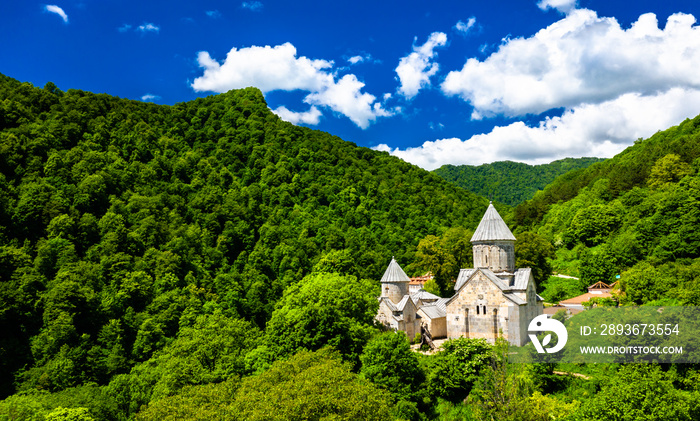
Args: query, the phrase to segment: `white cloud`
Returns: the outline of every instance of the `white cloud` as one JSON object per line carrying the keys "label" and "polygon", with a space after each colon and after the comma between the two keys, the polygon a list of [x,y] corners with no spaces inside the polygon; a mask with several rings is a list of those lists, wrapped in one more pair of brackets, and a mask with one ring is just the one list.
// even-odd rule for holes
{"label": "white cloud", "polygon": [[214,10],[210,11],[206,11],[205,14],[209,17],[214,19],[223,17],[222,16],[222,14],[217,10]]}
{"label": "white cloud", "polygon": [[204,68],[204,74],[194,80],[192,87],[198,91],[204,91],[225,92],[229,90],[254,86],[265,92],[277,90],[289,91],[294,90],[317,91],[332,83],[333,76],[325,71],[333,66],[333,62],[324,60],[314,60],[304,57],[296,57],[296,49],[290,42],[273,47],[267,46],[263,47],[255,46],[238,49],[234,48],[230,50],[223,64],[219,63],[210,57],[209,53],[205,51],[199,52],[198,61],[200,67]]}
{"label": "white cloud", "polygon": [[329,85],[322,90],[310,94],[305,98],[305,102],[322,106],[326,106],[337,112],[346,116],[358,126],[363,129],[366,129],[370,123],[375,121],[377,117],[385,117],[393,115],[393,113],[384,109],[380,103],[375,102],[376,97],[367,93],[360,93],[365,84],[361,82],[352,74],[344,75],[336,84],[335,82]]}
{"label": "white cloud", "polygon": [[137,31],[145,33],[150,32],[152,32],[159,33],[160,29],[160,27],[152,23],[144,23],[136,28]]}
{"label": "white cloud", "polygon": [[242,8],[250,10],[255,12],[262,11],[263,7],[264,7],[263,3],[262,3],[258,1],[246,1],[241,4]]}
{"label": "white cloud", "polygon": [[476,18],[473,16],[468,19],[466,23],[460,20],[457,23],[454,27],[455,30],[460,33],[464,35],[468,34],[472,28],[474,28],[476,24]]}
{"label": "white cloud", "polygon": [[331,72],[334,62],[325,60],[313,60],[303,56],[298,58],[296,48],[290,42],[273,47],[267,46],[263,47],[255,46],[238,49],[234,48],[228,53],[223,65],[216,61],[205,50],[198,54],[198,63],[204,70],[204,74],[193,81],[192,86],[196,91],[225,92],[232,89],[254,86],[265,92],[280,90],[285,91],[300,90],[310,92],[303,101],[309,104],[328,108],[344,115],[360,127],[365,128],[378,117],[392,115],[390,111],[385,110],[372,94],[360,92],[365,85],[350,73],[336,81],[335,75]]}
{"label": "white cloud", "polygon": [[395,70],[398,76],[400,82],[400,86],[397,91],[406,98],[410,99],[416,96],[420,89],[430,85],[430,77],[436,74],[439,68],[437,63],[430,63],[430,61],[435,55],[434,48],[446,45],[447,41],[447,37],[445,33],[439,32],[433,32],[424,45],[418,46],[414,44],[412,53],[407,56],[402,58]]}
{"label": "white cloud", "polygon": [[302,123],[310,125],[316,125],[320,122],[320,118],[322,114],[317,107],[313,106],[306,112],[295,112],[288,109],[284,106],[281,106],[272,111],[276,114],[283,120],[291,123],[296,124]]}
{"label": "white cloud", "polygon": [[476,135],[467,140],[454,138],[429,141],[418,147],[393,150],[383,143],[374,149],[386,151],[429,171],[445,164],[459,165],[464,164],[474,165],[505,160],[511,160],[536,164],[547,163],[560,158],[588,156],[610,157],[620,152],[639,138],[646,138],[658,131],[680,123],[686,118],[694,117],[700,109],[700,89],[673,88],[665,92],[652,95],[643,95],[636,93],[625,94],[615,99],[597,104],[585,104],[567,111],[560,117],[548,118],[535,127],[530,127],[519,121],[502,127],[496,127],[489,133]]}
{"label": "white cloud", "polygon": [[141,98],[142,101],[156,101],[161,99],[161,97],[160,96],[148,93],[148,94],[143,95]]}
{"label": "white cloud", "polygon": [[536,4],[539,8],[545,11],[550,8],[557,10],[562,13],[567,14],[576,8],[578,4],[578,0],[541,0]]}
{"label": "white cloud", "polygon": [[129,31],[132,27],[132,25],[127,24],[123,24],[122,26],[117,28],[118,31],[122,33]]}
{"label": "white cloud", "polygon": [[358,55],[357,56],[353,56],[347,59],[347,60],[349,63],[354,65],[363,62],[365,59],[365,57]]}
{"label": "white cloud", "polygon": [[506,39],[498,50],[483,61],[470,57],[461,70],[450,72],[441,86],[446,95],[458,95],[474,107],[473,119],[501,114],[508,116],[537,114],[553,108],[563,107],[570,108],[586,103],[601,103],[631,92],[649,95],[676,87],[697,88],[700,83],[700,32],[692,15],[676,14],[669,17],[664,29],[659,29],[655,14],[644,14],[628,29],[622,29],[614,18],[601,18],[593,11],[577,8],[564,18],[528,38]]}
{"label": "white cloud", "polygon": [[68,16],[61,7],[60,7],[56,5],[45,5],[45,11],[56,14],[59,16],[63,19],[64,23],[68,23]]}

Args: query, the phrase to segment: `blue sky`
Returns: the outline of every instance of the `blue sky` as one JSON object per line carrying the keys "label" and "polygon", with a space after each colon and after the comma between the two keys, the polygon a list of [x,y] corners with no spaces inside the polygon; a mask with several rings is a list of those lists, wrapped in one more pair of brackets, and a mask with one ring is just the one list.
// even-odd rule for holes
{"label": "blue sky", "polygon": [[173,1],[51,0],[47,3],[28,1],[4,3],[0,17],[0,73],[40,86],[51,80],[64,90],[72,88],[163,104],[172,104],[241,87],[256,86],[263,91],[270,108],[287,121],[329,132],[359,145],[384,150],[429,170],[444,164],[478,164],[506,159],[536,164],[570,156],[613,156],[635,141],[700,114],[700,31],[694,19],[700,12],[697,1],[583,1],[559,0],[521,1],[360,1],[346,2],[310,1]]}

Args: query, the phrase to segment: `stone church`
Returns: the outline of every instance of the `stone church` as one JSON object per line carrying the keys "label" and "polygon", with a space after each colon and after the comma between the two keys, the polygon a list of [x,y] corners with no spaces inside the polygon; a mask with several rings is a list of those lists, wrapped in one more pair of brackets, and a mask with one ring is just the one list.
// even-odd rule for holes
{"label": "stone church", "polygon": [[535,292],[535,283],[530,268],[516,269],[514,247],[516,239],[493,205],[489,205],[472,238],[474,268],[460,270],[454,287],[455,293],[451,298],[441,298],[423,291],[408,296],[408,277],[393,257],[381,281],[382,290],[377,320],[392,329],[406,332],[409,338],[413,338],[423,325],[431,334],[433,338],[445,337],[450,338],[464,337],[485,339],[493,343],[498,336],[502,336],[513,345],[522,346],[528,341],[527,329],[529,322],[543,311],[542,298]]}

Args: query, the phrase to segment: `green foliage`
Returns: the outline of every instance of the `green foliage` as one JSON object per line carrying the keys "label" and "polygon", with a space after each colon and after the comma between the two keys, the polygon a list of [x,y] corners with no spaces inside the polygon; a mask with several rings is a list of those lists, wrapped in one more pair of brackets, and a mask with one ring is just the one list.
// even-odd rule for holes
{"label": "green foliage", "polygon": [[278,306],[273,313],[266,330],[266,343],[276,359],[291,356],[301,349],[317,350],[326,346],[333,346],[347,360],[357,363],[363,347],[375,331],[374,326],[374,318],[378,309],[377,297],[379,293],[377,284],[368,280],[359,280],[353,276],[325,273],[313,273],[287,288]]}
{"label": "green foliage", "polygon": [[315,352],[301,351],[287,361],[278,361],[267,371],[261,375],[249,377],[243,380],[231,406],[232,413],[241,419],[250,421],[263,420],[323,420],[327,419],[340,420],[390,420],[390,405],[391,399],[388,394],[350,371],[349,365],[343,362],[335,355],[325,350]]}
{"label": "green foliage", "polygon": [[533,166],[522,163],[507,161],[498,162],[476,166],[461,165],[461,166],[445,165],[433,171],[437,175],[463,188],[490,199],[513,206],[532,198],[536,191],[541,190],[559,176],[568,172],[584,168],[603,160],[599,158],[567,158],[546,164]]}
{"label": "green foliage", "polygon": [[585,286],[581,280],[552,276],[545,282],[538,285],[538,289],[542,287],[542,292],[539,293],[547,303],[555,303],[580,295],[585,292]]}
{"label": "green foliage", "polygon": [[116,399],[124,413],[134,414],[142,406],[153,400],[164,398],[178,393],[183,387],[221,382],[227,379],[239,377],[247,373],[246,356],[257,344],[261,334],[251,323],[238,319],[229,318],[222,314],[220,310],[216,310],[211,314],[205,314],[197,317],[192,325],[181,328],[178,337],[148,360],[136,365],[128,375],[115,376],[109,386],[110,392]]}
{"label": "green foliage", "polygon": [[693,420],[700,418],[699,391],[686,391],[677,389],[674,385],[674,372],[664,372],[657,366],[646,364],[631,364],[622,366],[616,376],[609,377],[603,386],[598,399],[590,399],[583,404],[580,411],[574,419],[579,420],[595,419],[604,421],[613,420],[631,420],[629,421],[656,419]]}
{"label": "green foliage", "polygon": [[555,257],[554,248],[550,242],[545,238],[533,232],[518,233],[517,239],[515,244],[516,268],[531,268],[533,277],[538,286],[552,274],[552,267],[550,261]]}
{"label": "green foliage", "polygon": [[178,421],[182,420],[195,421],[225,420],[233,418],[234,414],[231,409],[239,381],[239,378],[232,378],[224,382],[197,386],[185,386],[178,394],[153,400],[135,416],[138,421]]}
{"label": "green foliage", "polygon": [[438,292],[434,292],[435,287],[431,285],[427,286],[435,294],[441,296],[451,296],[453,286],[460,269],[472,266],[473,255],[470,240],[474,232],[463,227],[451,227],[441,236],[429,235],[419,241],[416,267],[423,273],[428,271],[432,272]]}
{"label": "green foliage", "polygon": [[668,154],[658,160],[651,169],[648,180],[648,185],[653,188],[662,188],[678,182],[684,177],[693,173],[690,165],[682,160],[680,156],[676,154]]}
{"label": "green foliage", "polygon": [[45,420],[48,421],[94,421],[94,418],[88,412],[87,408],[67,408],[59,407],[46,415]]}
{"label": "green foliage", "polygon": [[426,370],[426,385],[429,395],[434,398],[441,398],[455,403],[464,400],[477,380],[480,372],[490,362],[492,348],[484,339],[476,339],[458,338],[446,341],[440,349],[428,363]]}
{"label": "green foliage", "polygon": [[416,400],[415,394],[418,392],[424,376],[415,353],[411,350],[405,334],[398,332],[387,332],[373,338],[366,345],[360,358],[361,364],[360,375],[367,379],[377,386],[390,392],[395,400]]}
{"label": "green foliage", "polygon": [[247,320],[264,329],[285,289],[313,271],[328,271],[378,280],[391,254],[411,262],[420,237],[442,234],[451,226],[476,226],[487,201],[446,182],[439,177],[382,152],[361,148],[331,135],[285,123],[270,111],[258,89],[249,88],[166,107],[74,90],[63,92],[49,82],[43,89],[0,75],[0,314],[0,370],[0,397],[31,388],[57,391],[88,382],[106,384],[157,355],[200,315],[209,313],[205,306],[218,306],[225,317]]}

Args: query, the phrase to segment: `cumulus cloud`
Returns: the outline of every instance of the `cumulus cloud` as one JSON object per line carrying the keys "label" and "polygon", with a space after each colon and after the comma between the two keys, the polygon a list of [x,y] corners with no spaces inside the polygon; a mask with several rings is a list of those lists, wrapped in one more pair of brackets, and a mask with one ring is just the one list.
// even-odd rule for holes
{"label": "cumulus cloud", "polygon": [[150,32],[159,33],[160,29],[160,27],[152,23],[144,23],[136,28],[137,31],[144,33]]}
{"label": "cumulus cloud", "polygon": [[316,125],[320,122],[320,118],[322,114],[317,107],[313,106],[306,112],[295,112],[288,109],[284,106],[281,106],[272,111],[276,114],[283,120],[291,123],[296,124],[302,123],[310,125]]}
{"label": "cumulus cloud", "polygon": [[447,37],[445,33],[439,32],[433,32],[424,45],[418,46],[414,44],[412,53],[407,56],[402,58],[395,70],[401,83],[397,91],[406,98],[410,99],[416,96],[420,89],[430,85],[430,78],[436,74],[439,69],[439,64],[429,62],[437,55],[434,51],[435,48],[446,45],[447,41]]}
{"label": "cumulus cloud", "polygon": [[547,118],[533,128],[520,121],[506,126],[496,127],[489,133],[476,135],[466,140],[451,138],[425,142],[421,146],[402,150],[397,148],[393,149],[383,143],[374,149],[385,151],[428,170],[432,170],[446,164],[460,165],[465,164],[474,165],[505,160],[511,160],[536,164],[547,163],[560,158],[586,156],[611,157],[620,152],[639,138],[649,137],[657,131],[678,124],[686,118],[694,117],[700,108],[700,90],[684,88],[673,88],[665,92],[652,95],[629,93],[612,100],[596,104],[586,104],[564,112],[562,116]]}
{"label": "cumulus cloud", "polygon": [[56,14],[61,17],[64,22],[64,23],[68,23],[68,16],[61,7],[60,7],[56,5],[45,5],[45,11]]}
{"label": "cumulus cloud", "polygon": [[255,12],[262,11],[263,7],[264,7],[263,3],[262,3],[258,1],[246,1],[241,4],[242,8],[250,10]]}
{"label": "cumulus cloud", "polygon": [[206,11],[205,14],[209,17],[214,19],[223,17],[222,16],[222,14],[217,10],[213,10],[209,11]]}
{"label": "cumulus cloud", "polygon": [[161,97],[160,96],[148,93],[148,94],[143,95],[141,98],[142,101],[156,101],[161,99]]}
{"label": "cumulus cloud", "polygon": [[469,33],[474,27],[475,29],[476,22],[476,18],[473,16],[466,21],[468,22],[458,21],[457,23],[454,27],[455,30],[463,35],[465,35]]}
{"label": "cumulus cloud", "polygon": [[566,14],[575,9],[577,6],[578,0],[540,0],[537,4],[539,8],[543,10],[552,9],[558,10],[560,12]]}
{"label": "cumulus cloud", "polygon": [[290,42],[273,47],[267,46],[263,47],[255,46],[238,49],[234,48],[228,53],[223,65],[216,61],[205,50],[198,54],[198,63],[204,70],[204,74],[193,81],[192,86],[197,91],[225,92],[232,89],[254,86],[266,93],[278,90],[287,91],[300,90],[309,92],[304,101],[309,104],[328,108],[347,117],[361,128],[365,128],[378,117],[389,116],[391,112],[383,108],[373,95],[361,92],[365,84],[351,74],[343,76],[338,81],[332,72],[333,62],[325,60],[313,60],[303,56],[298,58],[296,49]]}
{"label": "cumulus cloud", "polygon": [[338,113],[345,115],[359,127],[365,129],[378,117],[387,117],[392,115],[392,112],[384,109],[381,104],[375,101],[375,96],[367,93],[362,93],[361,90],[365,85],[352,74],[344,75],[336,84],[335,82],[329,85],[322,90],[310,94],[306,97],[305,102],[322,106],[326,106]]}
{"label": "cumulus cloud", "polygon": [[664,29],[660,29],[655,14],[643,14],[629,29],[623,29],[614,18],[601,18],[593,11],[577,8],[561,20],[541,30],[531,37],[505,40],[498,50],[483,61],[470,57],[460,71],[451,71],[440,86],[446,95],[458,95],[474,107],[473,119],[501,114],[511,116],[540,113],[553,108],[564,107],[569,108],[588,103],[601,103],[631,92],[650,95],[677,87],[700,88],[700,33],[692,15],[678,13],[669,17]]}

